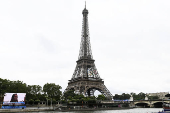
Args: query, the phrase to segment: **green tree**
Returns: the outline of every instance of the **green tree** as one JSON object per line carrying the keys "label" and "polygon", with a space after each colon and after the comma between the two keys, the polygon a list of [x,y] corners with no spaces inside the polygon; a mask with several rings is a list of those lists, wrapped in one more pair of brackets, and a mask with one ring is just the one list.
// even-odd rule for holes
{"label": "green tree", "polygon": [[122,93],[122,96],[123,100],[128,99],[130,99],[130,95],[128,94]]}
{"label": "green tree", "polygon": [[63,99],[65,100],[69,99],[70,100],[75,96],[77,95],[74,93],[74,90],[69,90],[63,94]]}
{"label": "green tree", "polygon": [[84,98],[84,97],[81,93],[80,95],[76,94],[75,93],[74,99],[79,99],[80,100]]}
{"label": "green tree", "polygon": [[24,82],[18,80],[16,81],[11,81],[6,79],[2,79],[0,78],[1,83],[1,87],[0,85],[3,94],[6,93],[26,93],[26,83],[22,83]]}
{"label": "green tree", "polygon": [[31,93],[33,95],[37,95],[37,94],[42,92],[42,87],[38,85],[28,85],[28,89],[29,93]]}
{"label": "green tree", "polygon": [[170,94],[166,94],[165,97],[170,97]]}
{"label": "green tree", "polygon": [[141,91],[138,95],[140,99],[140,100],[144,100],[145,98],[145,96],[146,94],[142,92]]}
{"label": "green tree", "polygon": [[98,95],[97,100],[106,100],[106,97],[103,95]]}
{"label": "green tree", "polygon": [[33,98],[32,100],[31,98],[29,101],[29,105],[30,103],[32,105],[34,102]]}
{"label": "green tree", "polygon": [[145,96],[146,94],[142,92],[138,93],[140,94],[132,93],[131,93],[133,97],[134,100],[144,100],[145,98]]}
{"label": "green tree", "polygon": [[96,97],[94,96],[89,96],[91,97],[87,97],[88,103],[90,103],[93,104],[91,103],[95,104],[96,102]]}
{"label": "green tree", "polygon": [[22,81],[16,80],[18,81],[11,81],[7,84],[9,85],[8,92],[15,93],[26,93],[26,83],[23,83]]}
{"label": "green tree", "polygon": [[28,85],[27,90],[27,98],[26,96],[27,100],[32,99],[37,100],[35,99],[39,99],[39,95],[41,95],[42,91],[42,87],[38,85]]}
{"label": "green tree", "polygon": [[119,96],[121,95],[115,94],[115,96],[113,96],[113,99],[116,100],[120,100],[121,97]]}
{"label": "green tree", "polygon": [[128,94],[122,93],[122,95],[115,94],[115,96],[113,98],[116,100],[123,100],[131,98],[130,97],[130,95]]}
{"label": "green tree", "polygon": [[46,94],[40,93],[39,93],[36,95],[39,100],[42,101],[46,101]]}
{"label": "green tree", "polygon": [[37,104],[41,101],[38,99],[34,101],[34,104]]}
{"label": "green tree", "polygon": [[49,95],[47,96],[53,99],[60,100],[60,98],[62,94],[63,93],[59,90],[63,88],[62,87],[58,85],[55,85],[55,83],[46,83],[43,87],[43,91]]}
{"label": "green tree", "polygon": [[8,86],[9,80],[5,79],[1,79],[0,77],[0,92],[3,96],[8,90]]}
{"label": "green tree", "polygon": [[160,98],[157,96],[148,96],[149,101],[150,100],[155,100]]}

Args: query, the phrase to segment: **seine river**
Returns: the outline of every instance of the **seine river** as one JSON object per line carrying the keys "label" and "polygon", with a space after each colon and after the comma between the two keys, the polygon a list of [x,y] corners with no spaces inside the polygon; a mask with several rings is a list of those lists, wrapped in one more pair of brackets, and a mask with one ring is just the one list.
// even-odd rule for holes
{"label": "seine river", "polygon": [[45,112],[28,112],[31,113],[159,113],[157,112],[162,111],[162,108],[135,108],[133,109],[119,110],[108,110],[94,111],[83,111],[69,112],[57,112],[53,111]]}

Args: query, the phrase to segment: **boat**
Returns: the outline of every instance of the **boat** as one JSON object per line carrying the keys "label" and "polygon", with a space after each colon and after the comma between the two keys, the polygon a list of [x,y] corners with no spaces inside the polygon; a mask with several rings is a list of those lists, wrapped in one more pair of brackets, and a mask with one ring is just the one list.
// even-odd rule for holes
{"label": "boat", "polygon": [[163,103],[163,110],[161,112],[159,111],[158,113],[170,113],[170,104],[166,103]]}
{"label": "boat", "polygon": [[164,103],[163,104],[163,108],[164,112],[169,112],[170,113],[170,104]]}

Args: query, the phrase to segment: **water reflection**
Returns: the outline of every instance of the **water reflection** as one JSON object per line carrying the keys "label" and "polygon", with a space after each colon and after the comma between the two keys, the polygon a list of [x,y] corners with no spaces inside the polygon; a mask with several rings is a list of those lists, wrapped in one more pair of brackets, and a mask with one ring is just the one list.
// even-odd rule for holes
{"label": "water reflection", "polygon": [[80,111],[72,112],[74,111],[68,112],[59,112],[55,111],[43,112],[28,112],[31,113],[159,113],[157,112],[162,111],[162,108],[135,108],[133,109],[119,110],[108,110],[94,111]]}

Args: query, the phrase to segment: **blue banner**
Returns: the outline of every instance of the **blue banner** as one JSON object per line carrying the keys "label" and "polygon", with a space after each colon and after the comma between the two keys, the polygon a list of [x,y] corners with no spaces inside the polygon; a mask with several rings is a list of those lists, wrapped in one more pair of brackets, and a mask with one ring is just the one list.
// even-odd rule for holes
{"label": "blue banner", "polygon": [[2,109],[25,109],[27,107],[25,106],[2,106]]}

